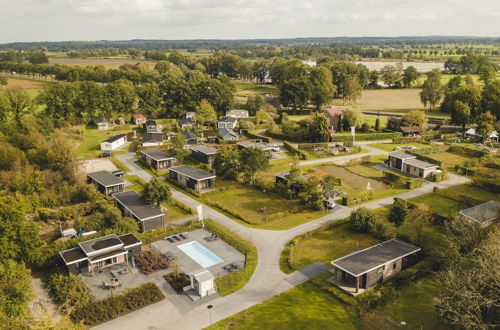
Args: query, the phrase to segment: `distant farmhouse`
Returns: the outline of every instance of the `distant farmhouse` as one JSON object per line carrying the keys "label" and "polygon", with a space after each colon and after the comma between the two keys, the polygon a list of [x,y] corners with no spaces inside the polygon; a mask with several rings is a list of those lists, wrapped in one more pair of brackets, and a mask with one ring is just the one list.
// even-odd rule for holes
{"label": "distant farmhouse", "polygon": [[332,282],[341,289],[353,295],[356,295],[392,277],[401,271],[413,264],[418,260],[418,253],[421,248],[397,239],[392,239],[363,250],[358,251],[332,261],[333,268],[331,271],[333,274]]}
{"label": "distant farmhouse", "polygon": [[143,150],[140,152],[141,156],[141,160],[152,168],[158,171],[169,168],[169,167],[173,166],[175,159],[174,157],[168,155],[164,152],[160,150],[152,149],[147,150]]}
{"label": "distant farmhouse", "polygon": [[94,117],[93,121],[98,131],[99,130],[105,130],[109,129],[109,124],[107,120],[103,118],[99,117],[95,118]]}
{"label": "distant farmhouse", "polygon": [[132,233],[119,236],[113,234],[81,242],[74,248],[66,250],[60,252],[60,255],[65,265],[67,272],[75,274],[89,274],[93,275],[96,271],[100,271],[104,268],[120,264],[129,265],[129,259],[141,252],[142,242]]}
{"label": "distant farmhouse", "polygon": [[416,156],[408,154],[401,152],[392,152],[388,154],[388,159],[385,163],[390,167],[396,169],[404,173],[423,178],[426,178],[432,175],[436,171],[438,166],[424,161],[418,160]]}
{"label": "distant farmhouse", "polygon": [[106,196],[110,196],[114,193],[121,192],[123,191],[125,186],[125,182],[112,174],[106,171],[100,171],[87,174],[87,184],[94,184],[97,190],[102,193]]}
{"label": "distant farmhouse", "polygon": [[139,223],[141,232],[146,232],[154,229],[164,227],[164,214],[162,210],[146,203],[143,200],[135,191],[131,190],[113,194],[113,198],[117,201],[117,205],[123,215],[134,219]]}
{"label": "distant farmhouse", "polygon": [[100,146],[101,150],[106,151],[110,151],[115,150],[123,146],[127,143],[127,135],[125,134],[119,134],[111,137],[101,142]]}

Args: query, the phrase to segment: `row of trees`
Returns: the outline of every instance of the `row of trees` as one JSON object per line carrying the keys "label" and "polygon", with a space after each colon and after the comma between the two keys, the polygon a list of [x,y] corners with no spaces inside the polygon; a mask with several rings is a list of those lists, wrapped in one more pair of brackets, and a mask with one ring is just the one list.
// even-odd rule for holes
{"label": "row of trees", "polygon": [[494,70],[495,72],[499,69],[498,65],[493,62],[485,56],[481,55],[468,54],[461,57],[451,57],[446,61],[444,66],[446,71],[453,74],[477,74],[484,70]]}

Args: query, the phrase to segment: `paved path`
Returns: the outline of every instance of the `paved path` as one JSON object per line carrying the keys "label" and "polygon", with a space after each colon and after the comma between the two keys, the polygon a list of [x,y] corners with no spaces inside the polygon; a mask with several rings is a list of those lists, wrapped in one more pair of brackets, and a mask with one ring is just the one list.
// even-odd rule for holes
{"label": "paved path", "polygon": [[[245,287],[234,293],[224,297],[219,297],[209,302],[213,305],[212,314],[212,319],[214,323],[262,302],[278,294],[285,292],[309,278],[305,275],[326,270],[323,266],[314,264],[300,276],[296,273],[288,275],[282,272],[279,267],[280,255],[284,247],[290,240],[299,235],[317,228],[323,225],[343,219],[348,216],[354,208],[339,206],[332,213],[312,221],[287,230],[265,230],[248,227],[235,221],[203,204],[204,217],[212,219],[238,235],[250,241],[256,246],[258,253],[258,263],[255,271],[250,280]],[[176,305],[170,296],[162,301],[95,327],[100,329],[200,329],[210,325],[208,310],[205,304],[189,310]],[[450,177],[447,181],[440,183],[433,183],[427,182],[420,188],[394,196],[366,203],[362,206],[372,209],[387,205],[392,204],[394,197],[411,198],[433,191],[434,187],[443,188],[467,182],[467,179],[450,173]],[[119,160],[123,162],[140,177],[147,181],[152,176],[138,166],[126,155],[119,155]],[[191,207],[195,207],[201,203],[176,190],[172,190],[174,198]]]}

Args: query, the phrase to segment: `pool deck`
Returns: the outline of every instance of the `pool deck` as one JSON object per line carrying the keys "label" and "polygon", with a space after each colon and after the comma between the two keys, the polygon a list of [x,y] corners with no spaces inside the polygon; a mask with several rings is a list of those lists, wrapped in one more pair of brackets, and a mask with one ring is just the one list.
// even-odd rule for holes
{"label": "pool deck", "polygon": [[183,272],[188,273],[196,271],[203,268],[186,254],[176,247],[193,241],[197,241],[202,245],[223,260],[223,262],[207,268],[215,277],[221,277],[228,274],[230,274],[223,269],[223,267],[232,263],[238,265],[243,268],[245,261],[245,255],[220,239],[210,242],[207,241],[203,238],[210,236],[211,233],[203,229],[198,229],[188,233],[188,238],[180,241],[174,241],[173,243],[163,240],[151,243],[150,246],[162,253],[168,252],[176,257],[175,261]]}

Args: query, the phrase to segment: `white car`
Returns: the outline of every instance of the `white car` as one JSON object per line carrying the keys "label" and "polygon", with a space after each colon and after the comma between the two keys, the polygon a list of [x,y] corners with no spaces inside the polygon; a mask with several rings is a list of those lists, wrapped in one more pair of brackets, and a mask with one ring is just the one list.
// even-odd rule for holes
{"label": "white car", "polygon": [[272,145],[272,149],[270,149],[274,152],[280,152],[280,147],[277,145]]}

